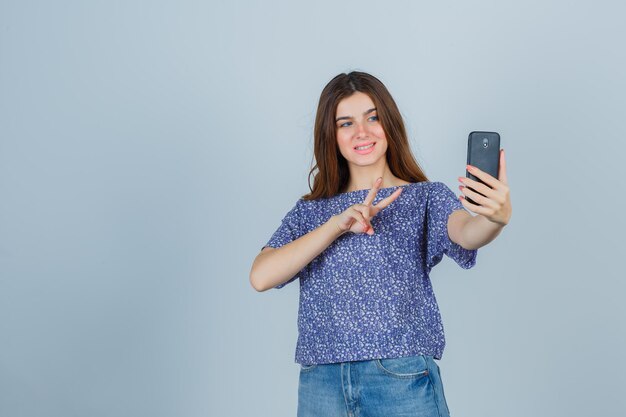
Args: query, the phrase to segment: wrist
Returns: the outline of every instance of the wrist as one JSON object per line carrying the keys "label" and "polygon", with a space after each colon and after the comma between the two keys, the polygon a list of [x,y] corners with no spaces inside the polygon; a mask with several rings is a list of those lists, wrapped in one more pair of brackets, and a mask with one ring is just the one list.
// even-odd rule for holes
{"label": "wrist", "polygon": [[508,221],[499,221],[488,217],[483,215],[481,215],[492,227],[496,227],[501,229],[508,224]]}
{"label": "wrist", "polygon": [[340,227],[338,219],[336,215],[333,215],[329,220],[330,223],[332,223],[332,228],[335,232],[337,238],[347,232],[347,230],[344,230]]}

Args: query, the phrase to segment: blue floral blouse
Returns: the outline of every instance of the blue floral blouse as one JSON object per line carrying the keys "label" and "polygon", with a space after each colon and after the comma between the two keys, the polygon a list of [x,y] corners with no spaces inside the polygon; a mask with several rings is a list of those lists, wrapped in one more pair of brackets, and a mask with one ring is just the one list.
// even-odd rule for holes
{"label": "blue floral blouse", "polygon": [[[429,277],[430,270],[441,261],[444,254],[453,259],[461,268],[468,269],[475,265],[478,250],[468,250],[451,241],[447,232],[447,220],[452,211],[464,208],[454,193],[443,182],[420,182],[399,186],[404,189],[397,199],[371,219],[375,235],[346,233],[340,236],[319,255],[288,281],[275,287],[281,288],[298,278],[300,283],[298,323],[298,338],[294,362],[302,364],[322,364],[348,361],[403,357],[424,354],[441,360],[445,344],[444,330],[439,310]],[[369,190],[359,190],[338,194],[333,197],[307,201],[300,198],[265,245],[276,248],[283,246],[322,225],[332,216],[365,199]],[[389,187],[378,190],[374,204],[393,193],[398,187]]]}

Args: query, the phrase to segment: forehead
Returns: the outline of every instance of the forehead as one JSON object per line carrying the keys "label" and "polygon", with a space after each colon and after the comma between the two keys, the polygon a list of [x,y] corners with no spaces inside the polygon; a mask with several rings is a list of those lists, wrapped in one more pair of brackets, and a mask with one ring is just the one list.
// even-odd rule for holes
{"label": "forehead", "polygon": [[371,98],[367,94],[360,92],[356,92],[350,96],[343,99],[339,102],[337,107],[336,116],[350,116],[355,117],[360,115],[367,110],[371,109],[375,106]]}

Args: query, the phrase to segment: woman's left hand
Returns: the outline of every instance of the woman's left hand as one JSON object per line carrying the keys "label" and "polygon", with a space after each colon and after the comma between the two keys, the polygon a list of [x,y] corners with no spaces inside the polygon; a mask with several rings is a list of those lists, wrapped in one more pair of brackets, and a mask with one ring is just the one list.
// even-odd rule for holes
{"label": "woman's left hand", "polygon": [[459,186],[460,191],[466,196],[480,204],[480,206],[467,201],[465,197],[460,197],[463,206],[469,210],[485,217],[489,220],[503,226],[509,223],[512,212],[512,208],[510,200],[510,191],[507,180],[504,150],[500,150],[500,158],[498,179],[475,167],[468,165],[468,171],[475,176],[484,181],[487,185],[481,183],[465,177],[459,177],[458,180],[464,185]]}

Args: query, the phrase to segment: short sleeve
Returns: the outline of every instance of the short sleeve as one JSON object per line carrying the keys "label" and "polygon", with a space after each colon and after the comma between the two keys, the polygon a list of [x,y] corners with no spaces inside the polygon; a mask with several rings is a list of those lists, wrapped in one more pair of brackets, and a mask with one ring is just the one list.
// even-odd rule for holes
{"label": "short sleeve", "polygon": [[439,182],[431,182],[429,188],[426,209],[427,233],[428,238],[427,245],[427,256],[426,262],[429,270],[440,262],[445,254],[452,259],[462,268],[468,269],[474,266],[476,262],[477,253],[477,249],[471,250],[466,249],[451,240],[448,233],[447,226],[449,216],[454,210],[464,209],[462,204],[451,189],[443,183]]}
{"label": "short sleeve", "polygon": [[[302,198],[300,199],[290,211],[283,218],[280,225],[263,248],[267,246],[274,248],[279,248],[299,238],[304,234],[301,228],[300,214]],[[303,271],[301,271],[288,281],[273,287],[279,289],[290,283],[299,277]]]}

